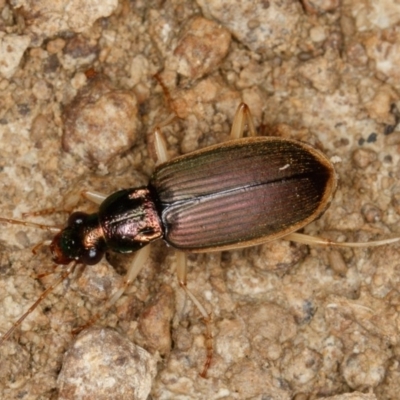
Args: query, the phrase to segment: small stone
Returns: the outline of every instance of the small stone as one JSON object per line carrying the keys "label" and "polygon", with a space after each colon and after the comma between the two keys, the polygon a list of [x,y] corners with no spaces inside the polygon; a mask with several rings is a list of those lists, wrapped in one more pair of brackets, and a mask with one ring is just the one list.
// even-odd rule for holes
{"label": "small stone", "polygon": [[52,37],[69,30],[75,32],[82,32],[92,26],[97,19],[104,17],[108,17],[114,12],[118,5],[118,0],[108,0],[104,1],[96,0],[90,0],[82,3],[80,0],[73,0],[68,2],[47,0],[27,0],[22,2],[18,1],[15,7],[18,8],[20,13],[24,15],[27,28],[26,30],[32,40],[33,45],[39,46],[45,38]]}
{"label": "small stone", "polygon": [[28,47],[30,43],[30,38],[25,35],[19,35],[11,34],[7,35],[2,32],[0,34],[0,75],[6,79],[10,79],[14,75],[18,68],[22,57],[25,51]]}
{"label": "small stone", "polygon": [[310,37],[313,42],[323,42],[326,38],[326,33],[324,28],[322,27],[312,27],[310,30]]}
{"label": "small stone", "polygon": [[137,346],[113,330],[93,328],[85,331],[77,337],[73,345],[66,353],[58,380],[59,392],[59,400],[69,400],[74,399],[87,400],[91,399],[102,400],[117,399],[146,400],[150,392],[153,379],[156,374],[156,363],[153,357],[141,347]]}
{"label": "small stone", "polygon": [[386,85],[384,84],[377,90],[372,100],[368,102],[365,106],[368,112],[369,116],[375,120],[380,123],[384,123],[388,125],[395,125],[395,117],[392,113],[392,104],[399,100],[399,98],[395,91],[390,85]]}
{"label": "small stone", "polygon": [[171,349],[171,335],[170,328],[171,322],[174,312],[174,295],[171,287],[165,285],[160,289],[155,297],[146,307],[140,316],[138,327],[141,333],[146,340],[146,347],[153,351],[157,351],[162,355],[168,354]]}
{"label": "small stone", "polygon": [[36,99],[41,100],[47,100],[51,97],[52,93],[52,89],[50,85],[44,80],[40,80],[36,82],[32,88],[32,92]]}
{"label": "small stone", "polygon": [[197,17],[190,22],[175,50],[174,54],[178,59],[178,72],[183,75],[192,79],[197,79],[201,77],[215,69],[226,55],[228,51],[230,43],[230,35],[228,31],[217,24],[204,18]]}
{"label": "small stone", "polygon": [[136,140],[138,124],[137,115],[137,104],[136,97],[129,91],[115,89],[104,77],[100,76],[88,84],[64,111],[64,130],[62,140],[63,148],[89,164],[106,164],[116,155],[130,148]]}
{"label": "small stone", "polygon": [[336,10],[340,5],[340,0],[303,0],[303,3],[306,10],[308,12],[311,14],[315,14],[316,13],[321,14],[327,12],[332,12]]}
{"label": "small stone", "polygon": [[235,2],[227,0],[213,1],[197,0],[205,16],[216,19],[225,27],[241,42],[253,51],[269,56],[273,54],[280,55],[283,53],[288,53],[292,50],[293,40],[297,35],[296,33],[299,28],[299,21],[302,11],[299,2],[288,0],[279,1]]}
{"label": "small stone", "polygon": [[382,218],[382,212],[378,207],[373,204],[369,203],[368,203],[364,205],[363,206],[361,210],[361,211],[365,220],[369,223],[373,223],[380,222]]}
{"label": "small stone", "polygon": [[346,359],[342,366],[344,378],[349,386],[354,389],[360,388],[375,387],[381,383],[385,375],[387,357],[382,353],[375,351],[371,349],[367,349],[364,353],[353,353]]}
{"label": "small stone", "polygon": [[55,54],[59,52],[64,48],[66,44],[65,40],[60,38],[55,38],[57,39],[52,40],[47,43],[46,50],[47,50],[49,54]]}
{"label": "small stone", "polygon": [[352,160],[355,166],[359,168],[365,169],[367,167],[372,163],[377,160],[377,155],[375,151],[368,149],[359,148],[353,152]]}
{"label": "small stone", "polygon": [[323,360],[322,355],[310,348],[305,347],[303,348],[294,347],[287,351],[281,361],[281,367],[283,376],[287,381],[290,387],[298,389],[304,388],[306,384],[311,384],[312,381],[317,378],[319,372],[322,366]]}
{"label": "small stone", "polygon": [[400,20],[400,6],[397,2],[385,0],[361,0],[357,2],[348,1],[346,5],[348,8],[348,12],[355,20],[358,31],[362,32],[370,30],[375,30],[379,31],[390,27],[397,24]]}
{"label": "small stone", "polygon": [[323,55],[325,56],[315,58],[300,65],[299,69],[299,73],[304,77],[309,80],[314,88],[323,93],[331,93],[335,91],[339,86],[340,82],[340,77],[337,71],[339,66],[336,58],[332,58],[328,55]]}

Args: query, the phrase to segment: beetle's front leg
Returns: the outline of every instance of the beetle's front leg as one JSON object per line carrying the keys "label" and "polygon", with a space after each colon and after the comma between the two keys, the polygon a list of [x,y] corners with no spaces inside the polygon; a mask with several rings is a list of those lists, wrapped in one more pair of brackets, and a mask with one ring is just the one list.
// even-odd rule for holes
{"label": "beetle's front leg", "polygon": [[102,203],[107,196],[98,192],[84,190],[79,195],[75,194],[71,194],[66,198],[65,205],[57,207],[52,207],[35,211],[31,211],[23,213],[23,218],[32,217],[43,216],[58,213],[65,213],[70,214],[79,202],[79,197],[81,196],[86,199],[98,205]]}
{"label": "beetle's front leg", "polygon": [[250,136],[255,136],[257,135],[252,116],[249,108],[247,104],[241,103],[236,110],[234,118],[232,124],[230,135],[231,139],[235,140],[243,137],[244,130],[247,123],[247,125]]}
{"label": "beetle's front leg", "polygon": [[82,330],[87,328],[94,324],[105,312],[105,310],[109,310],[121,297],[127,289],[136,278],[141,271],[145,265],[150,255],[151,244],[148,244],[136,252],[132,262],[129,268],[126,273],[122,287],[117,290],[107,301],[102,307],[102,311],[95,314],[84,325],[74,329],[73,333],[76,334],[80,333]]}
{"label": "beetle's front leg", "polygon": [[81,194],[82,197],[94,203],[95,204],[100,205],[107,197],[108,196],[101,193],[93,191],[82,191]]}
{"label": "beetle's front leg", "polygon": [[167,145],[165,138],[162,132],[161,128],[171,123],[175,118],[174,114],[163,122],[155,127],[152,138],[151,137],[149,151],[153,159],[157,165],[167,162],[170,158],[168,154]]}
{"label": "beetle's front leg", "polygon": [[[248,105],[244,103],[240,103],[236,111],[232,124],[230,135],[230,139],[235,140],[243,137],[244,132],[246,125],[250,136],[258,136],[256,131],[251,113]],[[163,126],[167,123],[163,123],[162,125],[157,125],[154,130],[152,147],[155,154],[156,160],[156,165],[158,165],[167,162],[169,159],[166,142],[161,130],[161,126]]]}

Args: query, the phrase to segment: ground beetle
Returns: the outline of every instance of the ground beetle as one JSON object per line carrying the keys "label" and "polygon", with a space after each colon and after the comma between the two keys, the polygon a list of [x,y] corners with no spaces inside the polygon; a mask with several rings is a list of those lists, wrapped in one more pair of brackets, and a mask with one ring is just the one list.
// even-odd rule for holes
{"label": "ground beetle", "polygon": [[[147,244],[161,238],[170,246],[185,252],[200,252],[219,251],[256,245],[284,237],[288,239],[309,244],[340,245],[353,247],[388,244],[400,240],[397,238],[365,243],[337,243],[327,240],[294,233],[318,217],[328,206],[336,187],[337,179],[333,165],[327,157],[309,145],[298,141],[273,137],[255,137],[255,130],[248,107],[242,103],[236,113],[232,128],[230,141],[203,149],[168,161],[159,127],[155,133],[156,152],[161,163],[157,166],[148,186],[121,190],[107,197],[93,192],[84,192],[85,197],[100,204],[98,213],[92,214],[76,212],[71,214],[66,227],[60,230],[50,226],[37,225],[57,232],[50,245],[55,264],[70,265],[0,340],[0,344],[8,338],[16,328],[37,306],[50,291],[80,264],[91,265],[98,263],[107,250],[123,253],[138,252],[127,274],[124,287],[116,292],[108,301],[108,307],[115,303],[129,284],[139,273],[149,253]],[[179,253],[178,264],[178,276],[180,284],[195,304],[206,322],[207,331],[206,335],[207,359],[201,375],[205,376],[211,361],[213,348],[209,314],[186,286],[186,261],[183,253]],[[0,221],[27,225],[36,225],[28,222],[1,218]],[[252,136],[247,138],[241,138],[246,123]]]}

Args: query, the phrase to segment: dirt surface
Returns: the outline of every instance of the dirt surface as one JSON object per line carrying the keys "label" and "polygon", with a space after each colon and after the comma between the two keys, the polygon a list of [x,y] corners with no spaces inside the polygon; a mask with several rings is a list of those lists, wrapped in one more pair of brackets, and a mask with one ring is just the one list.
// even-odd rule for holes
{"label": "dirt surface", "polygon": [[[0,1],[0,216],[21,219],[23,213],[50,208],[96,210],[78,196],[83,189],[109,194],[119,188],[145,185],[154,168],[153,130],[157,124],[163,128],[171,157],[227,140],[236,108],[242,100],[250,106],[259,134],[289,137],[311,143],[334,161],[340,183],[330,207],[320,219],[305,228],[306,233],[343,241],[365,241],[399,235],[400,85],[400,6],[389,0],[295,0],[246,2],[218,1],[86,1],[8,1]],[[103,304],[121,285],[132,256],[110,254],[98,265],[81,269],[53,291],[0,349],[0,398],[5,399],[107,398],[108,389],[119,382],[111,375],[124,365],[144,376],[133,396],[138,399],[397,399],[400,390],[399,245],[351,250],[310,247],[282,240],[249,249],[189,256],[188,285],[213,317],[214,355],[207,379],[199,378],[205,359],[205,328],[199,313],[177,285],[175,252],[161,241],[152,245],[152,254],[136,281],[112,309],[104,311]],[[41,246],[33,256],[31,250],[35,245],[51,238],[49,231],[1,223],[0,238],[0,330],[3,334],[56,278],[47,245]],[[89,321],[97,311],[103,316],[96,326],[113,329],[107,350],[107,356],[100,361],[102,330],[85,330],[80,335],[96,335],[96,340],[73,335],[73,330]],[[60,212],[27,219],[61,227],[66,222],[67,214]],[[85,387],[78,394],[68,387],[83,388],[75,371],[85,371]]]}

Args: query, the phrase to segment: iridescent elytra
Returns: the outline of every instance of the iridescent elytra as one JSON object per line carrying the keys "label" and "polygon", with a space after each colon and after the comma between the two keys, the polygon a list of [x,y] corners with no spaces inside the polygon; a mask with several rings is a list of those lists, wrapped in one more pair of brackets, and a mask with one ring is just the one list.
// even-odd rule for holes
{"label": "iridescent elytra", "polygon": [[303,227],[319,216],[327,207],[336,187],[336,175],[332,164],[325,155],[308,145],[294,140],[270,137],[248,137],[209,147],[175,159],[159,166],[155,171],[150,183],[157,193],[157,205],[164,232],[164,240],[173,247],[184,251],[203,252],[251,246],[283,237]]}

